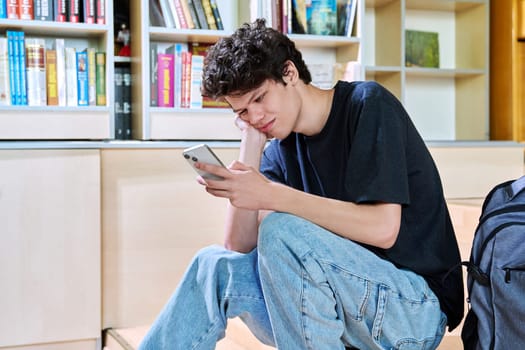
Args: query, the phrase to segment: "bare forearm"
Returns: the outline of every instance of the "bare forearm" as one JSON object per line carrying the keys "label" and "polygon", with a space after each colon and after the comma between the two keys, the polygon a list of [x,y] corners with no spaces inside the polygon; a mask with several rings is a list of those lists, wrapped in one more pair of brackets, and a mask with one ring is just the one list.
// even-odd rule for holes
{"label": "bare forearm", "polygon": [[271,191],[273,195],[272,210],[287,212],[304,218],[341,236],[363,243],[383,248],[390,248],[395,242],[399,229],[401,213],[401,206],[397,204],[358,204],[316,196],[279,184],[271,183],[275,188]]}

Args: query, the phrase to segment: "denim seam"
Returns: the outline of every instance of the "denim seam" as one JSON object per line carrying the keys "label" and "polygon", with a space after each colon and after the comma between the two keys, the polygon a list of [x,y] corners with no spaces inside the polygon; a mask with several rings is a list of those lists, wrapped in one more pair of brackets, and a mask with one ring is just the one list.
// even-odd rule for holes
{"label": "denim seam", "polygon": [[221,321],[216,322],[212,323],[212,324],[202,336],[197,339],[191,349],[196,349],[208,338],[213,334],[216,329],[218,329],[218,325],[220,322]]}

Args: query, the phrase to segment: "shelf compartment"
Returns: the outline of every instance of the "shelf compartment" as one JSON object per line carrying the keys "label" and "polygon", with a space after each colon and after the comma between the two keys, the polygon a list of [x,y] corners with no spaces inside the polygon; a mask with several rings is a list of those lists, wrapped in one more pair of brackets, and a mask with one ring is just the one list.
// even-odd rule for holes
{"label": "shelf compartment", "polygon": [[228,109],[181,109],[150,107],[150,139],[155,140],[240,140],[240,132],[234,123],[235,117],[232,111]]}
{"label": "shelf compartment", "polygon": [[68,139],[87,140],[99,140],[111,138],[110,127],[110,112],[108,107],[70,107],[57,108],[49,107],[22,107],[14,106],[0,108],[0,140],[16,139],[23,140],[64,140]]}

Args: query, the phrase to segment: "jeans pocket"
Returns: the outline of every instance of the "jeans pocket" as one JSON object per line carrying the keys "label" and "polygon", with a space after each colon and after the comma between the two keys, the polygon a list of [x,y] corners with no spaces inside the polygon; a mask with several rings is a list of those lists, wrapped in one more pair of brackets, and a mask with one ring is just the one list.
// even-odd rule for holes
{"label": "jeans pocket", "polygon": [[442,312],[437,298],[424,295],[419,299],[408,298],[392,290],[386,286],[380,284],[378,296],[376,317],[374,321],[373,330],[373,337],[375,342],[383,348],[403,350],[428,350],[435,349],[440,342],[445,332],[446,321],[446,317]]}

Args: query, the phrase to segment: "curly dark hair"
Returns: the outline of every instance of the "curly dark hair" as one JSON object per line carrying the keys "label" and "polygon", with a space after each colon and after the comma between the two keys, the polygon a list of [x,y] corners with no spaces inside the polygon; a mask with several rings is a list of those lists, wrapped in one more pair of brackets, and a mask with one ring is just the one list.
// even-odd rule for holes
{"label": "curly dark hair", "polygon": [[283,77],[287,72],[287,60],[293,62],[299,73],[299,78],[307,84],[311,82],[311,75],[300,53],[293,42],[284,34],[266,26],[264,19],[258,19],[251,24],[245,23],[230,36],[222,38],[210,48],[204,61],[202,91],[203,95],[208,96],[215,99],[234,94],[242,94],[257,88],[268,78],[286,85]]}

